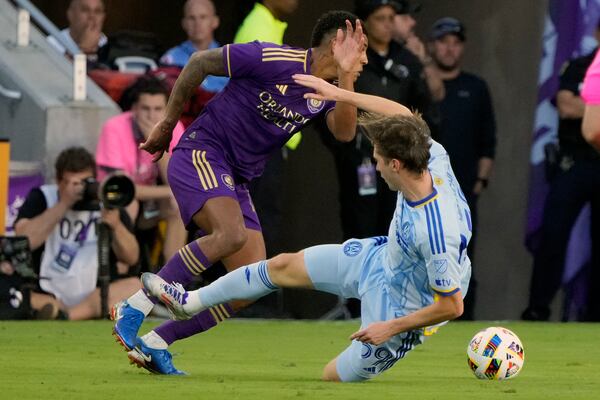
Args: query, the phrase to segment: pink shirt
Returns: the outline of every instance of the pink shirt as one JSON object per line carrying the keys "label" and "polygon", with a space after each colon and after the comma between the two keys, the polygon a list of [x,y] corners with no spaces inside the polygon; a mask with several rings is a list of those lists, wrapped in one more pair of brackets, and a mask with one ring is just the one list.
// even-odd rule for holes
{"label": "pink shirt", "polygon": [[596,105],[600,104],[600,51],[598,51],[591,65],[588,69],[584,81],[583,88],[581,92],[581,96],[586,104],[591,105]]}
{"label": "pink shirt", "polygon": [[[153,156],[146,151],[138,149],[139,143],[133,131],[133,117],[131,112],[125,112],[109,119],[103,126],[96,151],[96,162],[98,166],[97,173],[98,179],[102,180],[108,173],[100,168],[100,166],[121,170],[131,178],[136,184],[151,185],[155,184],[159,173],[158,164],[152,162]],[[169,152],[173,149],[179,141],[184,131],[183,125],[179,121],[173,132],[173,137],[170,145]]]}

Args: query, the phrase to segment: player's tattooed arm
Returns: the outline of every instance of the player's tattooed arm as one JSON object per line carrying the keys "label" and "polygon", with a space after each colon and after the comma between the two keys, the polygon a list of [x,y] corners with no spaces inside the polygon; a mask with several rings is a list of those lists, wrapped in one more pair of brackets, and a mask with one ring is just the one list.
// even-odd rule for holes
{"label": "player's tattooed arm", "polygon": [[226,73],[223,61],[223,48],[217,48],[204,51],[197,52],[192,55],[176,81],[167,106],[166,116],[166,120],[175,126],[183,111],[185,103],[189,100],[195,89],[208,75],[225,76]]}
{"label": "player's tattooed arm", "polygon": [[176,125],[183,111],[185,103],[189,100],[196,88],[200,85],[207,75],[212,75],[223,76],[226,74],[223,60],[223,48],[218,48],[194,53],[182,71],[177,80],[168,101],[165,117],[153,128],[148,138],[144,143],[140,145],[140,148],[154,155],[153,161],[158,161],[167,150],[172,139],[172,132]]}

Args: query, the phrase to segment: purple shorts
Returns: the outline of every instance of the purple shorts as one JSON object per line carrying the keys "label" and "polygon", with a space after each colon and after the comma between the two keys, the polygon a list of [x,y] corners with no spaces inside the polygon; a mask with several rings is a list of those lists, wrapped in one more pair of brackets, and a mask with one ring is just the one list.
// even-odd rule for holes
{"label": "purple shorts", "polygon": [[171,189],[178,204],[182,220],[188,230],[194,230],[198,228],[191,218],[199,211],[209,199],[223,196],[233,198],[239,203],[244,219],[246,228],[254,230],[261,231],[261,226],[246,183],[235,184],[231,169],[222,152],[207,146],[202,149],[196,149],[178,148],[173,151],[168,167],[168,178]]}

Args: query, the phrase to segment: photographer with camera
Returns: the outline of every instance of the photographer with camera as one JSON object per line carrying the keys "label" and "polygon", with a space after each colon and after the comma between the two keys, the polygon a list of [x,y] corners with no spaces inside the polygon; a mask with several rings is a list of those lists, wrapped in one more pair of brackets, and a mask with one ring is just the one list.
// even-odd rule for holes
{"label": "photographer with camera", "polygon": [[15,225],[15,234],[26,236],[30,242],[34,269],[39,276],[39,292],[48,299],[57,298],[62,309],[72,321],[101,317],[100,291],[96,289],[98,278],[98,238],[96,227],[98,220],[110,230],[110,281],[108,300],[110,304],[126,298],[140,288],[139,280],[134,277],[127,277],[130,267],[137,264],[139,257],[139,246],[132,232],[132,224],[126,212],[121,208],[98,207],[97,199],[89,197],[89,187],[96,186],[94,178],[96,165],[93,156],[83,148],[69,148],[60,153],[55,163],[57,184],[44,185],[31,191],[20,210]]}

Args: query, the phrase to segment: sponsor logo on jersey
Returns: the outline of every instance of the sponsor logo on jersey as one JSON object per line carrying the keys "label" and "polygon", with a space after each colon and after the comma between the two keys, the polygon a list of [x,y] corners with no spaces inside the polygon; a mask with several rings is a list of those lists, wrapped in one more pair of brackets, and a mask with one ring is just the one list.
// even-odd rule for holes
{"label": "sponsor logo on jersey", "polygon": [[449,279],[435,279],[436,286],[437,285],[441,287],[447,287],[451,286],[452,281]]}
{"label": "sponsor logo on jersey", "polygon": [[346,255],[350,257],[353,257],[357,255],[361,252],[362,248],[362,244],[360,242],[356,241],[352,241],[345,244],[343,250]]}
{"label": "sponsor logo on jersey", "polygon": [[278,84],[276,85],[275,85],[279,92],[283,95],[285,95],[287,91],[288,87],[288,85],[284,85]]}

